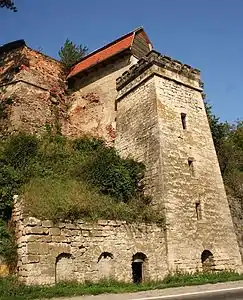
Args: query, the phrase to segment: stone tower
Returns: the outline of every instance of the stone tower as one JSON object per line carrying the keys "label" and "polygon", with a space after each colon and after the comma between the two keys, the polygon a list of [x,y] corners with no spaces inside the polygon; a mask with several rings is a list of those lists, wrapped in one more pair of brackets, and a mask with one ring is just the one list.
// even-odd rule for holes
{"label": "stone tower", "polygon": [[117,79],[118,94],[116,103],[117,113],[117,130],[116,147],[123,156],[130,156],[145,163],[147,170],[145,181],[148,193],[153,195],[153,204],[164,213],[166,222],[165,230],[166,234],[167,264],[169,270],[177,270],[194,271],[198,269],[207,268],[219,270],[224,269],[232,269],[239,270],[241,263],[241,259],[219,166],[204,106],[202,94],[202,84],[200,80],[200,72],[196,69],[153,51]]}

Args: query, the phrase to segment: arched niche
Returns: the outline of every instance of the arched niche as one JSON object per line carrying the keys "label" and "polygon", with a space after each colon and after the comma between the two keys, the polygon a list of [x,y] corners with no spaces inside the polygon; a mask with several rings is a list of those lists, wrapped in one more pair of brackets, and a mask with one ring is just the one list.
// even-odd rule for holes
{"label": "arched niche", "polygon": [[98,266],[99,277],[100,279],[105,278],[109,278],[113,277],[114,265],[113,266],[114,260],[113,262],[114,257],[112,253],[108,252],[102,252],[98,258],[98,262],[97,260]]}
{"label": "arched niche", "polygon": [[215,269],[215,265],[214,258],[212,252],[208,250],[204,250],[201,255],[201,259],[203,271],[207,272],[208,271],[213,271]]}
{"label": "arched niche", "polygon": [[55,270],[55,279],[56,283],[59,282],[63,282],[72,281],[73,279],[73,260],[71,254],[67,253],[62,253],[56,257]]}

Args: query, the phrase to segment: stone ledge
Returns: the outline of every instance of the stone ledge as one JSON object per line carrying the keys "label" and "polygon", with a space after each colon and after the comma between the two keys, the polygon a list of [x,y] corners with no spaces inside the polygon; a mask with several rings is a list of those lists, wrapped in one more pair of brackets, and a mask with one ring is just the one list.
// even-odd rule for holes
{"label": "stone ledge", "polygon": [[141,59],[127,71],[125,72],[116,80],[117,90],[121,89],[127,84],[151,66],[155,64],[163,68],[181,75],[195,81],[199,82],[200,87],[203,87],[203,84],[200,79],[200,70],[192,67],[186,64],[184,64],[177,60],[171,58],[165,55],[161,55],[159,52],[152,50],[145,57]]}

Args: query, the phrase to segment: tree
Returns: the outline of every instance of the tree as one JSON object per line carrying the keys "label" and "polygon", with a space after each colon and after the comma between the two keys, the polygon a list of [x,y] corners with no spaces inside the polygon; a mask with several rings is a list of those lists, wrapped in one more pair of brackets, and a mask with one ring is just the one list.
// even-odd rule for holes
{"label": "tree", "polygon": [[229,124],[228,122],[221,122],[220,119],[213,114],[211,105],[206,102],[205,105],[209,123],[212,134],[213,139],[219,162],[223,178],[228,192],[230,191],[230,194],[236,196],[240,198],[243,205],[243,121],[239,121],[233,124]]}
{"label": "tree", "polygon": [[63,47],[62,46],[58,53],[61,61],[67,68],[69,68],[74,64],[77,62],[87,54],[88,50],[87,46],[77,45],[72,42],[68,39],[66,39],[66,40]]}
{"label": "tree", "polygon": [[230,128],[230,125],[226,122],[222,123],[220,120],[220,118],[215,116],[212,111],[212,106],[207,102],[205,102],[205,106],[208,119],[212,135],[216,150],[218,152],[219,147],[222,142],[227,136],[229,132]]}
{"label": "tree", "polygon": [[0,0],[0,8],[6,7],[6,8],[11,10],[15,12],[17,11],[17,7],[16,9],[14,2],[11,0]]}

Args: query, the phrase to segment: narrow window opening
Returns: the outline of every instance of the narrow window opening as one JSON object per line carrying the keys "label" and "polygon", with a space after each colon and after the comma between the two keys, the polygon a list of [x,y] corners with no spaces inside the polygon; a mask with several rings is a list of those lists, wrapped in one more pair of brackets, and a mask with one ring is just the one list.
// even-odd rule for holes
{"label": "narrow window opening", "polygon": [[189,170],[192,177],[193,176],[195,175],[194,168],[193,158],[189,158],[188,161]]}
{"label": "narrow window opening", "polygon": [[196,210],[197,220],[201,220],[202,218],[202,213],[201,204],[202,203],[198,202],[196,204]]}
{"label": "narrow window opening", "polygon": [[186,123],[186,114],[185,113],[181,113],[181,120],[183,129],[186,130],[187,125],[186,127],[187,124]]}

